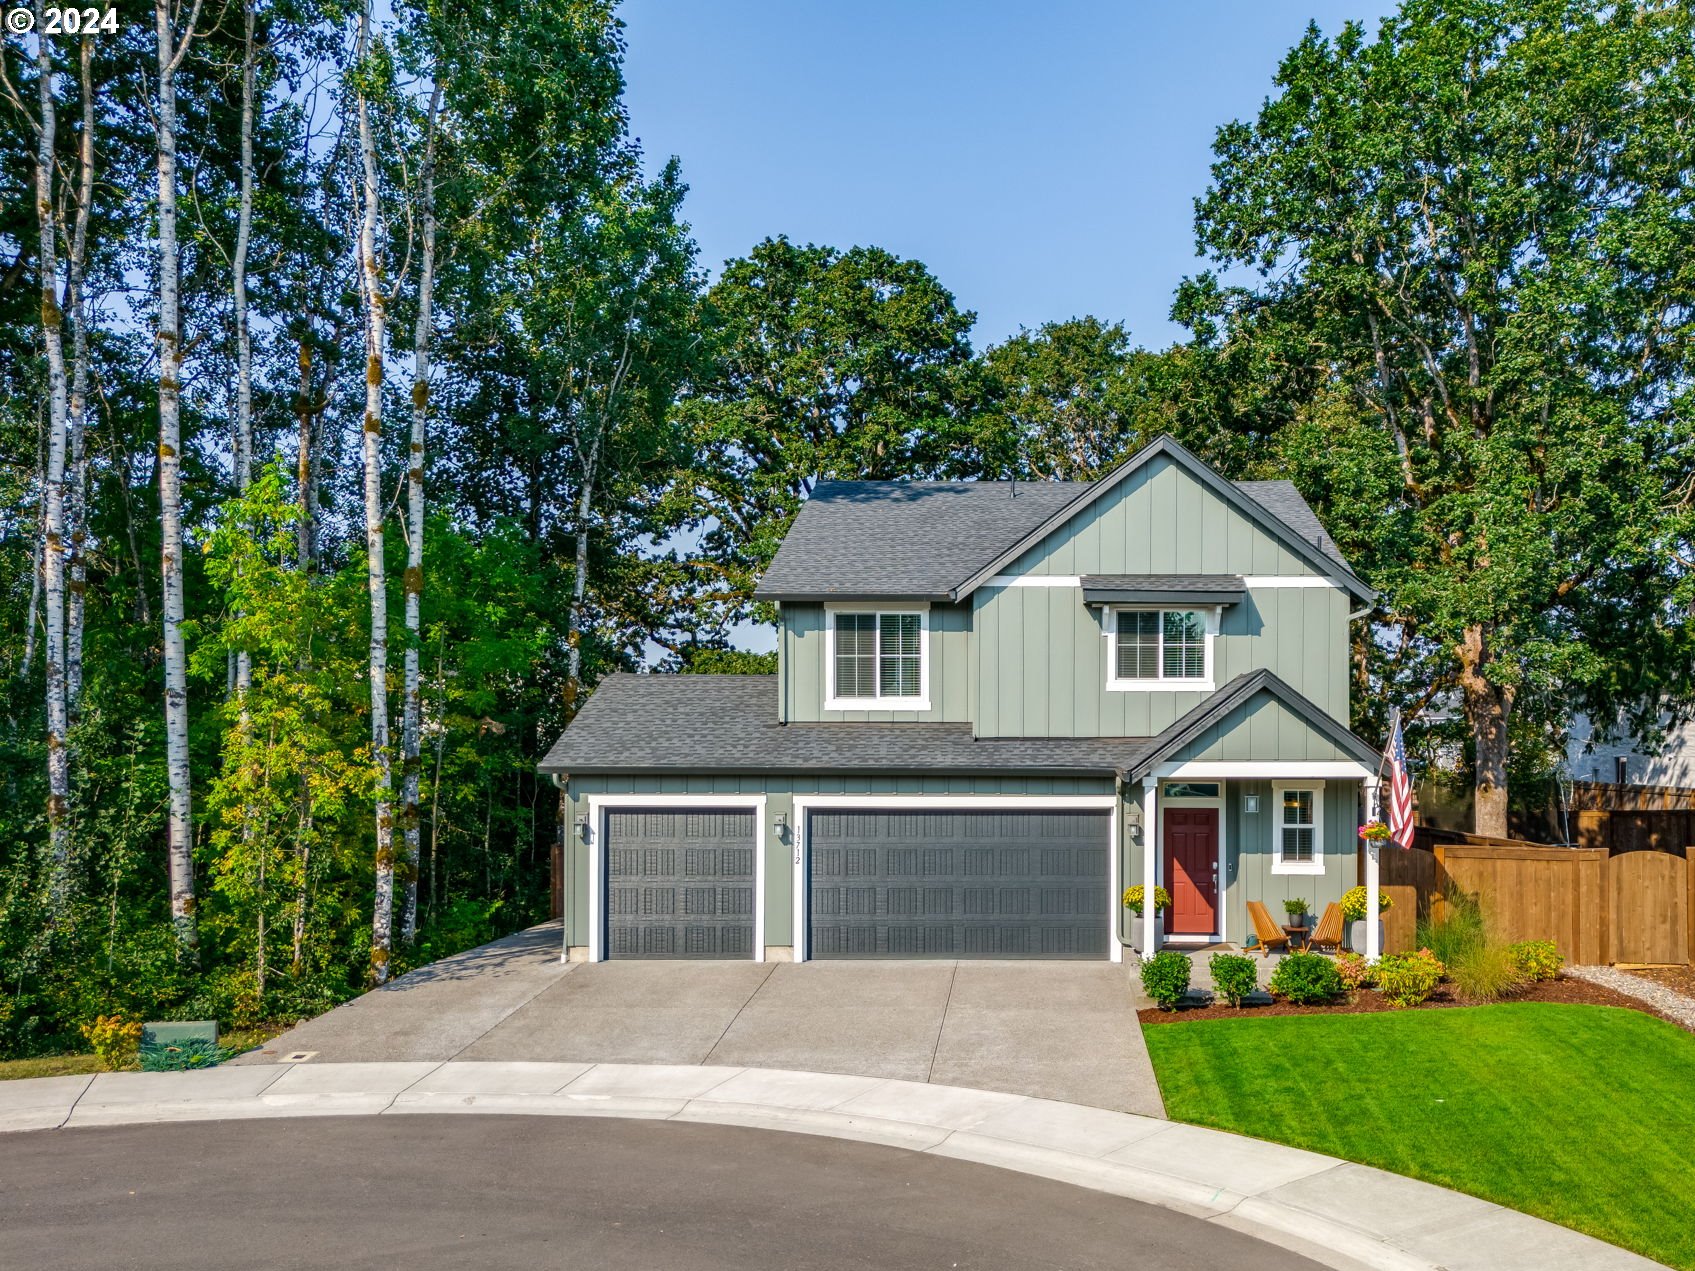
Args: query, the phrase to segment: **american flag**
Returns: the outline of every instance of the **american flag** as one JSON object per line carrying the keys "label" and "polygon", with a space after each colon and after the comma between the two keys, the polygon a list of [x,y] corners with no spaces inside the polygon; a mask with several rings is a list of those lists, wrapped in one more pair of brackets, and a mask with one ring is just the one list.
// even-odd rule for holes
{"label": "american flag", "polygon": [[1388,819],[1391,840],[1398,848],[1409,849],[1413,846],[1414,828],[1412,790],[1399,714],[1397,710],[1392,723],[1387,755],[1390,772]]}

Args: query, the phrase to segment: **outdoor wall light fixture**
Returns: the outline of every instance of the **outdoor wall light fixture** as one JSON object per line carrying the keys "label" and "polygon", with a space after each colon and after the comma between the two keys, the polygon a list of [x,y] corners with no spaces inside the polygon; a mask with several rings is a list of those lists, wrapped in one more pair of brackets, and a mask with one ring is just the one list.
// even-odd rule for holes
{"label": "outdoor wall light fixture", "polygon": [[1258,794],[1243,794],[1243,814],[1257,814],[1259,811],[1260,798]]}
{"label": "outdoor wall light fixture", "polygon": [[1141,808],[1135,804],[1129,804],[1126,811],[1126,822],[1130,839],[1138,843],[1141,839],[1143,823],[1143,816]]}
{"label": "outdoor wall light fixture", "polygon": [[780,842],[786,840],[788,825],[786,814],[779,813],[773,819],[773,830],[775,838]]}
{"label": "outdoor wall light fixture", "polygon": [[589,825],[590,823],[588,815],[580,815],[576,818],[575,825],[577,837],[582,841],[586,843],[589,839]]}

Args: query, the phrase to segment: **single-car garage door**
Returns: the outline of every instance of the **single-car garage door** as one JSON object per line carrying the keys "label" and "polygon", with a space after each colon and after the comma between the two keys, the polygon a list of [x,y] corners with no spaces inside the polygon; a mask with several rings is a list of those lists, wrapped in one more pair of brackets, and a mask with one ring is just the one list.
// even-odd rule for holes
{"label": "single-car garage door", "polygon": [[811,812],[808,822],[810,951],[812,957],[1105,958],[1108,952],[1110,812],[1076,810],[902,811],[853,809]]}
{"label": "single-car garage door", "polygon": [[754,812],[749,809],[609,809],[606,829],[608,952],[612,958],[746,958],[753,952],[755,885]]}

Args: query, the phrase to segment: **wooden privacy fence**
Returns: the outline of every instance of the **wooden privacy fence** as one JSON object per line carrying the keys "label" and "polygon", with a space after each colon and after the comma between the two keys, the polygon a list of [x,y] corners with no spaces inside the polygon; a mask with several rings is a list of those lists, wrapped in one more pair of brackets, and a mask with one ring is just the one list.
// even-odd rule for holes
{"label": "wooden privacy fence", "polygon": [[1664,852],[1631,852],[1613,856],[1605,850],[1494,842],[1439,842],[1406,851],[1383,849],[1380,878],[1393,906],[1385,915],[1385,947],[1389,952],[1413,949],[1419,915],[1440,912],[1450,890],[1476,897],[1499,935],[1506,940],[1552,939],[1569,962],[1679,964],[1695,960],[1695,870],[1684,856]]}

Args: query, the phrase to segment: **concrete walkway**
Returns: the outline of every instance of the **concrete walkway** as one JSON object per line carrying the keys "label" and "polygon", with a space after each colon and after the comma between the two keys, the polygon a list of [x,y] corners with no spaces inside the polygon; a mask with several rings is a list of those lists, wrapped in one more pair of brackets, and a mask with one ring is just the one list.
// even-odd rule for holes
{"label": "concrete walkway", "polygon": [[798,964],[743,961],[637,961],[561,964],[559,925],[554,922],[432,964],[293,1029],[235,1063],[268,1065],[291,1053],[307,1052],[318,1062],[463,1060],[742,1066],[789,1069],[965,1086],[1163,1117],[1163,1105],[1136,1016],[1133,973],[1123,965],[1088,962],[904,961],[829,961]]}
{"label": "concrete walkway", "polygon": [[1166,1207],[1289,1249],[1330,1267],[1436,1271],[1609,1271],[1657,1265],[1564,1228],[1470,1197],[1322,1155],[1158,1119],[1010,1094],[904,1080],[728,1066],[414,1061],[407,1062],[274,1064],[169,1074],[125,1073],[0,1082],[0,1131],[250,1118],[478,1113],[563,1117],[630,1117],[783,1130],[880,1144],[999,1167]]}

